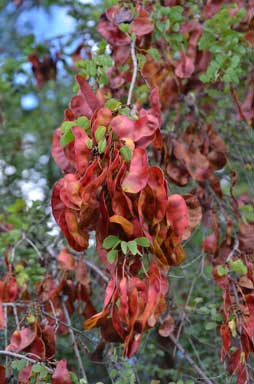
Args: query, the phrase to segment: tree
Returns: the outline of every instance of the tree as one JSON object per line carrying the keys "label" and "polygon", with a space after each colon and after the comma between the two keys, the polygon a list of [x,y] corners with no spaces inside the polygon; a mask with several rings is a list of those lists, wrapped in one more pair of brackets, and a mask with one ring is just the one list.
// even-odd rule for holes
{"label": "tree", "polygon": [[[64,4],[72,15],[78,19],[78,28],[85,29],[96,46],[92,49],[87,41],[79,42],[72,35],[69,42],[60,40],[59,50],[53,40],[47,47],[35,44],[33,37],[26,35],[21,42],[22,59],[18,61],[5,56],[1,72],[3,95],[3,148],[6,153],[3,178],[4,208],[1,218],[1,240],[3,253],[1,289],[0,324],[5,333],[5,346],[0,353],[7,358],[0,371],[3,384],[16,371],[19,383],[37,383],[50,382],[54,384],[96,382],[132,383],[147,380],[154,382],[215,383],[236,382],[240,384],[253,382],[254,319],[253,232],[253,199],[248,172],[253,169],[251,154],[254,112],[253,97],[253,3],[209,1],[205,2],[149,1],[117,1],[101,3],[101,17],[98,5],[86,7],[78,2]],[[53,216],[61,231],[49,232],[50,217],[44,213],[49,202],[29,204],[21,198],[23,170],[30,168],[38,179],[44,175],[46,198],[52,188],[51,204]],[[37,108],[27,114],[15,108],[27,89],[15,83],[15,74],[23,72],[24,53],[31,64],[34,81],[29,86],[40,100]],[[61,176],[50,160],[46,168],[42,154],[49,150],[49,139],[66,104],[65,94],[70,95],[70,102],[64,113],[64,122],[53,132],[52,157],[61,171]],[[70,66],[65,50],[73,40],[77,43]],[[86,21],[99,14],[96,31],[93,24]],[[18,11],[35,4],[18,2]],[[226,362],[227,372],[221,364],[214,367],[214,359]],[[74,77],[76,82],[72,98],[69,89]],[[39,154],[34,140],[36,136],[40,139]],[[44,123],[38,136],[39,117]],[[17,129],[7,130],[15,120]],[[71,352],[67,343],[68,336],[72,345]]]}

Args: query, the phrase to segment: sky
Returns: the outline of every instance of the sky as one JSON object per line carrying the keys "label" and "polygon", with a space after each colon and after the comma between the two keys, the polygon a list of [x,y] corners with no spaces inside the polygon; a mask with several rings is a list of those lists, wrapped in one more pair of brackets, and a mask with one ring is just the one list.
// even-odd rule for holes
{"label": "sky", "polygon": [[19,20],[19,27],[21,30],[28,20],[29,20],[32,25],[32,30],[29,31],[34,34],[37,42],[41,42],[56,36],[58,35],[67,34],[75,30],[75,21],[72,17],[68,15],[66,9],[62,7],[56,6],[52,6],[49,14],[43,8],[34,8],[28,11],[21,13]]}

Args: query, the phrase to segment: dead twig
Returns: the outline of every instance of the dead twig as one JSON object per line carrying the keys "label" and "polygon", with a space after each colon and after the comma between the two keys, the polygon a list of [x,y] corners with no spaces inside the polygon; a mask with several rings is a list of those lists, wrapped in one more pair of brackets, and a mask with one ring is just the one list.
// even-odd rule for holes
{"label": "dead twig", "polygon": [[127,102],[127,106],[130,106],[131,104],[133,92],[136,80],[138,68],[138,65],[135,50],[135,46],[136,40],[134,37],[131,43],[131,55],[133,66],[133,71],[132,78],[128,94]]}
{"label": "dead twig", "polygon": [[64,302],[62,300],[62,306],[65,318],[69,328],[69,332],[72,342],[74,350],[79,366],[82,376],[86,381],[87,379],[87,378],[83,364],[78,346],[75,336],[75,335],[72,328],[71,323],[70,317],[66,306]]}
{"label": "dead twig", "polygon": [[196,364],[188,353],[183,347],[173,334],[171,334],[168,336],[178,350],[183,354],[185,358],[191,366],[200,376],[203,380],[204,383],[209,384],[214,384],[214,382],[210,380],[200,367]]}
{"label": "dead twig", "polygon": [[44,364],[43,364],[37,360],[31,358],[24,355],[9,351],[0,350],[0,355],[17,359],[22,359],[28,361],[30,363],[34,364],[38,364],[38,363],[43,365],[48,372],[52,374],[54,371],[54,370],[48,367]]}
{"label": "dead twig", "polygon": [[96,266],[96,265],[91,262],[87,260],[84,260],[85,264],[91,269],[95,271],[100,277],[102,277],[103,280],[108,283],[109,279],[104,273],[104,272],[99,269],[100,268]]}

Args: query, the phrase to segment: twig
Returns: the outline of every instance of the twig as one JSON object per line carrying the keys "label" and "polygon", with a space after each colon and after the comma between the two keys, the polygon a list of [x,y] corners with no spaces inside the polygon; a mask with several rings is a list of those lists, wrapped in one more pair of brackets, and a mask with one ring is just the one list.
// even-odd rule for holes
{"label": "twig", "polygon": [[30,306],[34,304],[32,303],[27,303],[23,302],[25,303],[14,302],[16,303],[12,302],[4,302],[2,303],[3,307],[10,307],[14,308],[14,306],[19,307],[23,307],[25,308]]}
{"label": "twig", "polygon": [[[7,328],[8,320],[8,316],[7,307],[4,307],[4,319],[5,325],[4,334],[5,344],[5,348],[7,347],[8,343],[8,326]],[[6,356],[5,361],[6,367],[8,367],[8,356]]]}
{"label": "twig", "polygon": [[128,106],[132,105],[131,104],[132,96],[136,80],[138,68],[138,65],[136,56],[135,51],[135,46],[136,40],[134,37],[131,43],[131,55],[133,66],[133,71],[132,78],[128,94],[127,105]]}
{"label": "twig", "polygon": [[[70,328],[74,331],[73,332],[77,333],[81,336],[88,340],[88,341],[92,341],[89,337],[84,334],[85,333],[76,328],[71,325],[70,325],[63,321],[58,318],[59,319],[57,319],[60,324],[68,328]],[[49,313],[45,311],[42,308],[42,314],[51,319],[56,321],[56,318]]]}
{"label": "twig", "polygon": [[40,260],[43,260],[43,257],[41,253],[34,243],[28,238],[25,236],[24,240],[34,249],[37,255]]}
{"label": "twig", "polygon": [[236,92],[234,88],[231,85],[230,90],[231,94],[234,101],[237,107],[239,115],[244,122],[249,126],[248,122],[242,110],[241,104],[240,103]]}
{"label": "twig", "polygon": [[192,359],[188,353],[179,342],[171,333],[168,337],[169,337],[179,351],[183,354],[185,358],[192,367],[200,376],[204,381],[204,383],[209,384],[214,384],[207,376],[202,370]]}
{"label": "twig", "polygon": [[17,330],[20,331],[20,326],[17,312],[17,308],[16,303],[13,303],[13,311],[16,324]]}
{"label": "twig", "polygon": [[236,238],[233,248],[227,257],[226,262],[229,262],[234,255],[237,250],[238,252],[239,244],[239,240],[237,239]]}
{"label": "twig", "polygon": [[56,333],[59,327],[59,319],[55,310],[54,304],[53,304],[52,300],[49,300],[50,306],[52,310],[52,312],[54,316],[55,320],[54,331]]}
{"label": "twig", "polygon": [[[74,332],[77,333],[88,340],[88,341],[92,341],[91,340],[88,336],[84,334],[84,332],[76,328],[71,325],[71,326],[65,322],[54,316],[54,314],[52,315],[43,309],[43,307],[41,307],[41,313],[46,316],[53,320],[54,320],[66,327],[69,328],[71,327]],[[33,303],[25,303],[14,302],[16,303],[10,302],[5,302],[1,304],[4,306],[2,307],[11,307],[13,308],[14,306],[23,308],[32,307],[30,306],[35,304]]]}
{"label": "twig", "polygon": [[48,253],[52,260],[52,276],[55,277],[57,276],[57,255],[55,251],[53,250],[51,246],[47,246],[46,250],[47,250]]}
{"label": "twig", "polygon": [[69,328],[69,331],[73,346],[75,354],[77,358],[81,373],[82,373],[82,378],[84,378],[87,382],[87,378],[83,364],[80,354],[80,353],[75,336],[72,328],[71,323],[70,317],[66,306],[64,302],[62,300],[62,306],[65,318]]}
{"label": "twig", "polygon": [[0,355],[3,355],[7,357],[10,357],[18,359],[22,359],[34,364],[34,363],[38,364],[39,363],[43,365],[47,371],[51,373],[51,374],[55,371],[40,362],[37,360],[30,358],[25,355],[20,354],[8,351],[0,350]]}
{"label": "twig", "polygon": [[[200,275],[196,275],[196,277],[194,278],[190,287],[186,302],[185,303],[184,310],[181,316],[181,321],[178,330],[176,338],[177,343],[180,337],[181,333],[184,323],[186,316],[186,308],[189,304],[194,287],[199,276]],[[175,357],[177,345],[175,343],[175,347],[173,351],[173,357]]]}
{"label": "twig", "polygon": [[91,262],[87,260],[84,260],[85,264],[90,268],[94,270],[97,274],[101,276],[106,283],[107,281],[108,283],[109,279],[96,265]]}

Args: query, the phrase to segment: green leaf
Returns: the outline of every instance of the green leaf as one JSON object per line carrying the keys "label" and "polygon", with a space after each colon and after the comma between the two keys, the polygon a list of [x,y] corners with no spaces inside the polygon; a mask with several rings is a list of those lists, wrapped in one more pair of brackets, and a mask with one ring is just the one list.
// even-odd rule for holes
{"label": "green leaf", "polygon": [[79,384],[88,384],[87,380],[83,378],[81,378]]}
{"label": "green leaf", "polygon": [[159,50],[155,48],[151,48],[146,51],[150,54],[155,61],[160,61],[161,57]]}
{"label": "green leaf", "polygon": [[118,25],[118,27],[122,32],[127,33],[128,33],[130,29],[130,25],[126,23],[122,23]]}
{"label": "green leaf", "polygon": [[14,203],[10,205],[7,209],[7,212],[12,213],[17,213],[22,210],[26,208],[26,204],[24,200],[19,198],[17,199],[16,199]]}
{"label": "green leaf", "polygon": [[150,245],[150,244],[149,240],[145,237],[138,237],[140,238],[136,238],[135,240],[138,246],[139,245],[143,247],[149,247]]}
{"label": "green leaf", "polygon": [[118,256],[118,251],[114,249],[111,250],[111,251],[107,253],[107,258],[110,264],[113,264],[116,260]]}
{"label": "green leaf", "polygon": [[24,360],[22,359],[20,360],[14,360],[11,364],[12,369],[19,371],[21,371],[27,364],[28,363]]}
{"label": "green leaf", "polygon": [[115,247],[120,243],[120,239],[116,236],[112,235],[110,235],[106,237],[103,242],[103,248],[108,249],[114,248]]}
{"label": "green leaf", "polygon": [[76,125],[77,125],[85,130],[88,130],[90,126],[90,122],[88,118],[86,117],[83,116],[79,117],[79,118],[75,120]]}
{"label": "green leaf", "polygon": [[34,315],[32,314],[30,314],[30,315],[26,317],[27,322],[30,324],[31,324],[35,323],[36,319]]}
{"label": "green leaf", "polygon": [[243,205],[239,207],[239,208],[241,212],[252,213],[254,211],[253,206],[249,205],[251,204],[245,204],[247,205]]}
{"label": "green leaf", "polygon": [[141,69],[142,69],[144,65],[146,62],[146,56],[142,54],[137,54],[138,68]]}
{"label": "green leaf", "polygon": [[61,136],[60,141],[60,145],[64,147],[65,146],[74,140],[74,136],[71,130],[67,131]]}
{"label": "green leaf", "polygon": [[121,247],[121,249],[124,255],[128,254],[127,253],[127,242],[123,241],[121,241],[121,245],[120,243]]}
{"label": "green leaf", "polygon": [[62,132],[63,133],[64,133],[71,130],[71,129],[75,124],[75,122],[73,121],[64,121],[61,126],[60,128]]}
{"label": "green leaf", "polygon": [[163,32],[164,30],[164,22],[158,21],[157,20],[156,26],[160,32]]}
{"label": "green leaf", "polygon": [[207,330],[211,330],[216,328],[217,327],[217,323],[215,322],[209,322],[205,324],[205,329]]}
{"label": "green leaf", "polygon": [[39,373],[45,370],[45,368],[40,364],[34,364],[32,367],[32,372]]}
{"label": "green leaf", "polygon": [[131,113],[130,109],[128,108],[130,107],[124,107],[122,108],[121,108],[120,112],[121,114],[129,117]]}
{"label": "green leaf", "polygon": [[73,372],[69,372],[71,380],[73,384],[79,384],[79,381],[75,373]]}
{"label": "green leaf", "polygon": [[104,153],[107,145],[107,142],[105,138],[103,139],[98,142],[98,150],[99,154],[100,154]]}
{"label": "green leaf", "polygon": [[97,141],[98,142],[102,140],[105,136],[106,132],[106,127],[104,126],[100,126],[96,129],[95,133],[95,137]]}
{"label": "green leaf", "polygon": [[241,259],[236,259],[238,260],[230,261],[230,268],[232,271],[241,275],[243,275],[247,273],[247,268],[246,266]]}
{"label": "green leaf", "polygon": [[131,240],[133,241],[129,241],[127,244],[129,249],[132,254],[132,255],[136,255],[138,252],[137,244],[135,240]]}
{"label": "green leaf", "polygon": [[121,106],[121,102],[116,99],[112,98],[113,99],[109,99],[105,104],[105,107],[111,110],[111,111],[115,111],[119,109]]}
{"label": "green leaf", "polygon": [[132,152],[128,146],[125,146],[121,147],[120,151],[119,151],[122,157],[125,161],[130,161],[132,158]]}
{"label": "green leaf", "polygon": [[88,139],[86,143],[86,146],[90,149],[92,149],[93,145],[93,143],[92,139]]}
{"label": "green leaf", "polygon": [[245,9],[243,8],[241,8],[238,13],[237,15],[239,19],[241,19],[245,17],[246,13]]}
{"label": "green leaf", "polygon": [[227,269],[221,265],[220,264],[217,268],[217,272],[220,277],[227,275]]}

